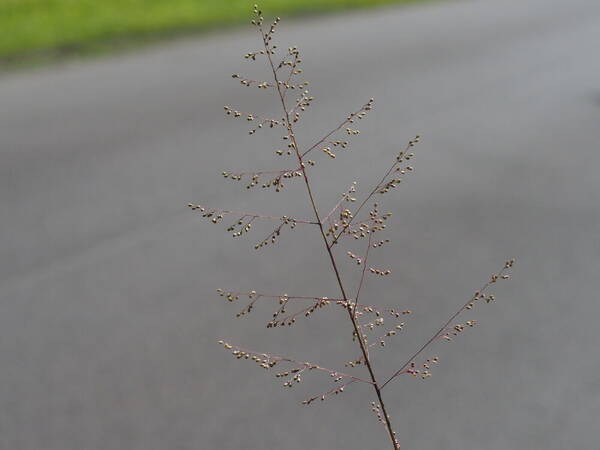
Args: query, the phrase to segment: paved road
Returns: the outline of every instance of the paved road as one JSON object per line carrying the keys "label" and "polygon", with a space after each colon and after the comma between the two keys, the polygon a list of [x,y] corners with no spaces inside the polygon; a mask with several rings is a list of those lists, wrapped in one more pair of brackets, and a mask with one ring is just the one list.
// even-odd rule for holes
{"label": "paved road", "polygon": [[[314,230],[303,228],[287,234],[279,245],[256,254],[250,245],[268,230],[257,226],[252,239],[232,240],[221,226],[210,225],[184,207],[189,201],[272,214],[308,215],[304,190],[295,182],[286,194],[249,192],[219,177],[221,169],[281,167],[272,150],[280,143],[269,133],[248,137],[245,125],[222,118],[223,104],[279,116],[277,101],[263,91],[238,87],[228,76],[234,72],[261,73],[238,57],[257,46],[256,36],[246,29],[176,42],[130,54],[6,76],[0,79],[0,298],[0,450],[384,449],[390,445],[369,409],[370,389],[358,385],[331,401],[304,409],[297,403],[307,395],[328,388],[328,379],[307,375],[303,384],[291,392],[251,364],[234,361],[214,343],[219,338],[336,367],[353,356],[346,320],[333,309],[284,331],[263,328],[271,310],[263,305],[246,319],[234,319],[236,308],[214,295],[214,287],[335,296],[335,285]],[[453,342],[432,349],[442,360],[427,383],[402,377],[385,389],[404,449],[591,450],[599,449],[600,383],[599,293],[600,255],[600,57],[600,3],[595,0],[465,0],[306,19],[285,24],[280,35],[282,45],[299,44],[305,52],[305,70],[317,100],[299,135],[304,145],[372,95],[378,104],[349,151],[332,162],[323,156],[311,174],[323,211],[353,178],[364,190],[409,137],[422,134],[415,174],[384,205],[395,212],[391,246],[377,256],[379,265],[393,264],[394,276],[367,282],[365,293],[379,303],[414,309],[401,338],[376,355],[378,373],[388,374],[509,256],[518,258],[514,280],[496,287],[497,301],[472,312],[481,325]]]}

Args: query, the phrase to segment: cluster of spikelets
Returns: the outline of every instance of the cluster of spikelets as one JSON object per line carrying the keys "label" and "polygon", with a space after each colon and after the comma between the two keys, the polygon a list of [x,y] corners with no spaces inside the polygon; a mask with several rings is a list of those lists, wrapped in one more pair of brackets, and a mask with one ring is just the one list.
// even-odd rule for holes
{"label": "cluster of spikelets", "polygon": [[370,381],[361,378],[353,375],[324,367],[308,362],[304,362],[288,358],[265,353],[260,353],[243,349],[239,347],[220,340],[218,343],[231,352],[232,356],[239,360],[248,360],[253,362],[263,369],[269,370],[281,365],[287,365],[287,368],[274,374],[276,378],[285,380],[282,384],[283,387],[290,388],[302,381],[302,374],[305,372],[315,371],[327,374],[336,387],[317,396],[304,400],[302,403],[306,405],[319,398],[323,400],[332,395],[338,394],[344,391],[344,387],[355,382],[360,382],[370,384]]}
{"label": "cluster of spikelets", "polygon": [[[225,115],[254,123],[250,135],[262,129],[282,132],[283,147],[275,150],[275,155],[294,159],[293,168],[256,171],[223,171],[223,177],[235,181],[245,181],[247,190],[259,186],[281,192],[286,181],[301,180],[305,183],[315,219],[300,219],[291,217],[239,212],[193,204],[188,205],[191,210],[200,212],[201,216],[218,225],[227,217],[234,219],[226,228],[235,238],[251,233],[254,223],[275,222],[275,228],[253,246],[256,250],[277,242],[283,229],[293,230],[298,225],[311,226],[320,232],[342,295],[337,297],[258,293],[254,290],[239,292],[217,288],[218,294],[229,302],[239,302],[242,297],[248,300],[236,317],[248,315],[259,302],[274,305],[266,327],[270,329],[294,325],[299,317],[309,318],[323,308],[334,305],[345,311],[353,328],[352,339],[360,348],[360,355],[344,364],[353,371],[359,366],[367,369],[368,377],[363,378],[356,375],[285,357],[243,349],[223,341],[218,342],[237,359],[252,361],[267,371],[282,364],[286,367],[274,376],[284,380],[283,387],[290,388],[302,382],[304,373],[317,371],[328,375],[334,386],[325,392],[301,401],[305,406],[341,393],[350,385],[356,382],[371,385],[378,400],[371,404],[373,413],[385,427],[396,450],[400,447],[383,400],[382,390],[399,375],[408,374],[425,380],[432,376],[430,368],[439,361],[437,356],[421,360],[422,353],[438,340],[451,340],[466,329],[475,326],[475,320],[457,322],[458,316],[474,307],[477,302],[494,302],[495,296],[487,292],[490,286],[501,280],[508,279],[515,260],[508,260],[499,272],[494,274],[439,330],[394,373],[383,381],[375,375],[371,362],[375,349],[385,346],[389,340],[399,335],[405,326],[404,318],[412,312],[407,309],[388,309],[362,303],[361,296],[368,273],[382,277],[391,275],[391,269],[376,267],[370,263],[371,251],[390,243],[390,239],[380,236],[386,229],[386,223],[393,214],[380,212],[378,204],[371,201],[374,196],[386,194],[400,185],[404,176],[414,170],[410,162],[414,157],[413,148],[420,140],[419,135],[408,142],[405,148],[397,153],[392,164],[377,183],[364,196],[362,201],[358,202],[356,182],[340,195],[339,201],[324,215],[319,214],[309,179],[309,171],[318,161],[306,158],[314,149],[331,158],[336,158],[338,150],[349,150],[350,142],[338,136],[355,137],[361,132],[353,125],[373,110],[373,98],[347,116],[325,136],[303,150],[299,147],[294,127],[314,100],[308,90],[309,82],[296,79],[302,74],[300,50],[294,46],[281,53],[272,41],[280,19],[276,19],[267,27],[261,11],[255,6],[253,24],[259,31],[263,45],[262,49],[245,53],[244,58],[249,61],[265,60],[271,73],[272,80],[254,80],[235,73],[232,77],[245,86],[273,91],[282,106],[282,118],[269,118],[225,106]],[[359,267],[358,286],[354,295],[349,295],[341,279],[335,250],[347,238],[353,238],[350,242],[367,240],[364,253],[348,250],[344,253]],[[368,204],[372,206],[363,220],[359,218]],[[279,52],[281,60],[276,60]]]}

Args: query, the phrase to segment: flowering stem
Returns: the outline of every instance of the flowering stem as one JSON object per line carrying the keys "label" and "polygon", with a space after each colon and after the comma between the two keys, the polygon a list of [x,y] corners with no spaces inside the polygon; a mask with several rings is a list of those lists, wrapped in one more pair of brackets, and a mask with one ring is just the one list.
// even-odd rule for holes
{"label": "flowering stem", "polygon": [[303,162],[303,156],[300,152],[296,137],[294,133],[293,125],[285,102],[285,96],[278,78],[277,71],[271,56],[272,52],[267,35],[260,26],[259,28],[263,41],[267,58],[271,69],[285,117],[285,124],[299,163],[311,205],[327,252],[339,287],[343,298],[347,305],[346,309],[353,327],[367,368],[377,397],[389,436],[393,445],[394,450],[399,450],[400,448],[393,429],[390,418],[385,407],[381,391],[371,363],[366,345],[362,336],[358,322],[353,311],[352,303],[348,299],[336,260],[328,241],[316,204],[309,180]]}

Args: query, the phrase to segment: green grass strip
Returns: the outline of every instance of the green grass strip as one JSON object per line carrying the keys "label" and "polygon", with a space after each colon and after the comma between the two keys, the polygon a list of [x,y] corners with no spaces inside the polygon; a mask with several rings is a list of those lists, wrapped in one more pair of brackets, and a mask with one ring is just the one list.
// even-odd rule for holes
{"label": "green grass strip", "polygon": [[[250,0],[0,0],[0,61],[6,62],[37,54],[52,53],[78,53],[111,43],[152,38],[185,31],[204,30],[218,26],[235,24],[250,20],[251,11],[254,1]],[[270,15],[287,15],[355,8],[361,8],[393,3],[401,3],[416,0],[264,0],[258,2],[261,8]]]}

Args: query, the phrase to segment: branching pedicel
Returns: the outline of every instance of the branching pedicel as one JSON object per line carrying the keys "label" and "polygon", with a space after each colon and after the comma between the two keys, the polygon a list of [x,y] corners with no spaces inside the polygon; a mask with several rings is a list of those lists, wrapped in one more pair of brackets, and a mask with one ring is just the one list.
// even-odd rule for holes
{"label": "branching pedicel", "polygon": [[[302,72],[300,52],[297,47],[290,47],[277,62],[277,46],[271,42],[280,18],[266,28],[260,9],[255,5],[253,25],[258,29],[264,49],[244,55],[247,60],[265,59],[272,74],[272,81],[257,81],[233,74],[244,86],[272,90],[281,104],[283,118],[267,118],[225,107],[226,114],[258,124],[248,132],[252,135],[262,128],[282,130],[285,149],[276,150],[277,156],[289,155],[295,162],[290,168],[252,172],[223,172],[223,177],[236,181],[245,181],[247,190],[259,186],[280,192],[288,181],[301,178],[305,185],[314,217],[310,219],[301,219],[285,216],[280,217],[218,209],[193,204],[187,205],[215,223],[233,218],[227,229],[235,238],[248,233],[255,222],[276,222],[275,227],[267,236],[256,243],[255,249],[275,243],[284,229],[294,229],[297,225],[314,227],[321,237],[340,291],[340,297],[334,298],[248,292],[229,292],[218,288],[217,292],[231,302],[247,296],[248,302],[238,314],[238,318],[247,314],[259,303],[275,303],[272,320],[267,323],[268,328],[294,325],[299,318],[307,318],[325,307],[337,307],[344,311],[353,330],[353,338],[358,347],[359,355],[345,365],[351,370],[362,365],[367,373],[361,376],[286,357],[251,351],[222,341],[218,341],[238,359],[250,359],[266,370],[279,367],[276,377],[284,379],[283,387],[290,387],[301,382],[303,376],[309,372],[318,372],[330,375],[333,385],[330,390],[304,400],[304,406],[340,393],[352,384],[359,383],[370,385],[377,399],[371,404],[372,411],[383,425],[395,450],[401,449],[384,401],[383,391],[389,383],[402,374],[407,374],[424,379],[431,377],[431,367],[439,361],[437,356],[423,359],[422,355],[436,340],[450,340],[466,329],[475,325],[475,321],[456,322],[458,316],[482,301],[491,302],[495,297],[487,292],[490,286],[500,280],[507,279],[515,260],[508,261],[463,305],[395,372],[387,378],[376,376],[372,365],[371,352],[397,334],[404,326],[403,317],[410,314],[410,310],[381,309],[376,306],[362,303],[360,297],[366,276],[373,275],[382,277],[391,275],[391,269],[371,266],[369,260],[371,252],[389,243],[389,239],[381,237],[391,213],[381,213],[374,197],[384,195],[401,183],[404,176],[413,170],[410,161],[414,156],[412,149],[420,141],[418,136],[409,142],[396,156],[391,166],[361,202],[357,202],[355,183],[340,195],[339,200],[325,216],[319,213],[307,170],[317,163],[306,157],[316,149],[330,158],[336,158],[338,152],[349,147],[347,139],[359,133],[353,124],[364,117],[373,107],[373,98],[346,118],[330,132],[305,150],[298,146],[294,127],[313,100],[307,89],[308,83],[296,80]],[[341,279],[339,260],[342,256],[335,250],[344,239],[367,240],[364,256],[347,251],[344,255],[361,267],[357,291],[351,296]],[[369,203],[372,207],[367,214],[360,215]],[[297,94],[295,101],[289,101],[288,96]]]}

